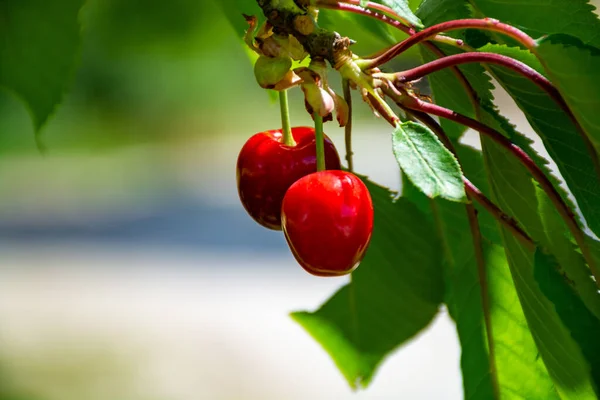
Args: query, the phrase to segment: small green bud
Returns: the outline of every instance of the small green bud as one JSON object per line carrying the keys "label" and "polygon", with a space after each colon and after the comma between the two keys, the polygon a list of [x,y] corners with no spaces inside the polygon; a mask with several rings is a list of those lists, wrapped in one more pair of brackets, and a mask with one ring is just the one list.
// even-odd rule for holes
{"label": "small green bud", "polygon": [[280,81],[282,81],[290,71],[292,66],[292,60],[288,57],[281,57],[273,58],[264,56],[260,56],[256,62],[254,68],[255,77],[258,83],[262,88],[269,89],[274,89]]}

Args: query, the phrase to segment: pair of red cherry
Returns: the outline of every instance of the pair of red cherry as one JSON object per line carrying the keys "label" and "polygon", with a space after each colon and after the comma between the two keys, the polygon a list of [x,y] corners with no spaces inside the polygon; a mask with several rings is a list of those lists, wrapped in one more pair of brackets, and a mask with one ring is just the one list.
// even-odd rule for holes
{"label": "pair of red cherry", "polygon": [[309,127],[293,127],[291,133],[297,145],[289,146],[284,144],[281,130],[264,131],[253,136],[243,146],[237,161],[237,178],[238,192],[243,206],[253,219],[269,229],[282,230],[295,258],[306,271],[316,276],[337,276],[346,274],[355,269],[363,258],[371,238],[373,223],[373,207],[369,191],[361,180],[352,173],[342,171],[337,151],[331,140],[325,135],[325,158],[326,170],[317,173],[315,131]]}

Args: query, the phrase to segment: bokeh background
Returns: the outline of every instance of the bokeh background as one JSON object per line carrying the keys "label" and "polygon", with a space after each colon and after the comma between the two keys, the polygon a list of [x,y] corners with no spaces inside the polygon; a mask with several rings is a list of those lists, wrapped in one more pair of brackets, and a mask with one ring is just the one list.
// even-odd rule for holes
{"label": "bokeh background", "polygon": [[[157,400],[434,399],[460,399],[462,395],[457,337],[445,309],[427,331],[387,359],[368,391],[353,393],[324,351],[287,315],[291,311],[316,308],[347,280],[313,278],[296,265],[280,233],[263,230],[246,215],[236,195],[235,164],[238,151],[251,134],[280,126],[278,107],[254,81],[251,64],[236,31],[221,10],[228,2],[201,0],[142,1],[89,0],[81,13],[83,40],[80,63],[69,92],[41,134],[49,153],[43,157],[36,149],[32,123],[25,106],[9,92],[0,90],[0,381],[0,400]],[[390,148],[389,128],[356,100],[355,142],[357,170],[380,183],[399,190],[400,175]],[[347,24],[337,30],[358,40],[357,53],[371,53],[384,43]],[[311,124],[298,89],[290,94],[293,125]],[[501,92],[498,101],[512,110],[512,120],[529,133],[522,117]],[[329,123],[325,130],[343,152],[343,131]],[[411,52],[396,63],[399,68],[419,62]]]}

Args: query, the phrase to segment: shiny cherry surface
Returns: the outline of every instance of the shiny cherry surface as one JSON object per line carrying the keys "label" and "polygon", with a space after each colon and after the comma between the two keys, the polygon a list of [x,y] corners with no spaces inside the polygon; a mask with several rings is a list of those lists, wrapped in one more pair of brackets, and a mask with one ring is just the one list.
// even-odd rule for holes
{"label": "shiny cherry surface", "polygon": [[290,187],[284,197],[282,209],[282,227],[289,246],[295,258],[306,271],[316,276],[338,276],[347,274],[356,268],[366,253],[372,234],[374,213],[370,193],[362,181],[352,173],[341,171],[322,171],[305,176]]}
{"label": "shiny cherry surface", "polygon": [[[237,184],[239,197],[244,207],[251,217],[260,224],[270,229],[281,230],[281,207],[284,195],[290,186],[299,179],[316,171],[316,146],[314,129],[310,127],[293,127],[291,133],[297,145],[289,146],[283,144],[282,130],[274,130],[257,133],[248,140],[240,151],[237,162]],[[333,142],[325,135],[325,157],[327,169],[340,169],[340,159]]]}

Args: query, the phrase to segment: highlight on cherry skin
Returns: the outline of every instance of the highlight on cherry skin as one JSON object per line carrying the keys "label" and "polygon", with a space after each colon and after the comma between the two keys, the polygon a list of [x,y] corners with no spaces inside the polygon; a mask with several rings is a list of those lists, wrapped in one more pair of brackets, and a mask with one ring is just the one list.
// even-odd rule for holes
{"label": "highlight on cherry skin", "polygon": [[[283,143],[282,129],[261,132],[254,135],[244,144],[238,156],[236,172],[238,193],[242,204],[250,216],[259,224],[269,229],[276,230],[281,230],[281,209],[284,196],[289,187],[299,179],[317,170],[315,130],[311,127],[292,127],[292,136],[296,142],[296,146],[289,146]],[[332,141],[325,134],[325,164],[327,170],[339,170],[341,167],[339,155]]]}
{"label": "highlight on cherry skin", "polygon": [[364,257],[371,239],[374,215],[372,200],[369,192],[362,180],[352,173],[344,171],[321,171],[303,177],[290,187],[284,197],[282,208],[282,228],[289,246],[298,263],[309,273],[318,276],[326,277],[346,275],[353,271]]}

